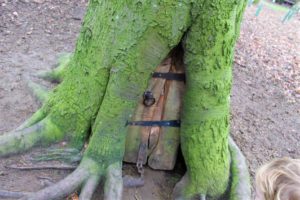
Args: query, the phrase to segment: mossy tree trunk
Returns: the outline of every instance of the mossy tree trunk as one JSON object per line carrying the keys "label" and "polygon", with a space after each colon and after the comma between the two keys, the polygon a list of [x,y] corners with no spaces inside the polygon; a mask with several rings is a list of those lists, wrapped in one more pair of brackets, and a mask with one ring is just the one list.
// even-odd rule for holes
{"label": "mossy tree trunk", "polygon": [[184,100],[184,108],[182,117],[181,138],[182,148],[187,168],[187,183],[177,197],[187,199],[195,195],[207,195],[217,199],[223,194],[229,184],[230,166],[230,154],[228,148],[229,116],[229,98],[232,78],[231,69],[234,48],[245,0],[176,1],[170,0],[119,1],[115,0],[110,1],[90,0],[88,8],[76,46],[75,52],[64,67],[45,76],[51,79],[57,78],[62,83],[50,93],[41,109],[37,112],[19,129],[0,137],[0,156],[16,153],[26,150],[37,144],[47,144],[68,139],[70,147],[81,149],[88,139],[89,143],[78,168],[68,177],[57,184],[33,194],[25,194],[24,199],[53,199],[60,198],[82,186],[80,199],[90,199],[101,177],[107,176],[105,191],[105,199],[120,199],[122,190],[121,164],[125,146],[125,137],[127,129],[125,124],[131,117],[138,100],[146,88],[151,73],[176,45],[183,44],[187,76],[187,90]]}
{"label": "mossy tree trunk", "polygon": [[230,102],[230,96],[232,81],[232,64],[234,52],[234,47],[240,24],[239,8],[244,8],[233,1],[206,1],[201,5],[193,8],[199,12],[193,18],[193,25],[190,29],[184,42],[187,83],[186,93],[184,99],[184,106],[182,119],[181,138],[182,149],[188,169],[187,173],[189,180],[189,184],[186,190],[188,194],[208,194],[214,197],[219,196],[224,193],[228,186],[228,182],[230,174],[230,157],[228,145]]}

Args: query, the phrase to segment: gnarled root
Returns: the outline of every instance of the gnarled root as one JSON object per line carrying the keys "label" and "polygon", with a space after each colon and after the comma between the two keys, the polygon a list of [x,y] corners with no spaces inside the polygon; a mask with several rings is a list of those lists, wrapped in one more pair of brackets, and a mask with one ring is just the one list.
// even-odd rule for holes
{"label": "gnarled root", "polygon": [[[248,169],[246,162],[246,160],[241,151],[232,138],[230,136],[229,141],[229,147],[231,158],[231,172],[230,187],[229,194],[225,194],[225,196],[229,197],[225,199],[234,200],[251,200],[251,188]],[[206,198],[205,194],[197,194],[192,197],[184,193],[185,190],[189,183],[187,172],[182,178],[176,185],[173,191],[173,199],[179,200],[183,200],[192,199],[197,195],[202,199]]]}
{"label": "gnarled root", "polygon": [[49,149],[44,153],[35,155],[30,159],[33,161],[38,161],[36,162],[43,161],[60,160],[69,163],[75,163],[79,162],[82,158],[82,152],[76,148],[62,148],[58,149]]}
{"label": "gnarled root", "polygon": [[92,175],[97,175],[91,173],[93,167],[94,168],[99,168],[95,162],[91,160],[86,160],[81,162],[80,166],[73,172],[64,179],[53,185],[43,189],[37,192],[23,197],[22,200],[43,200],[60,199],[65,197],[72,193],[77,189]]}
{"label": "gnarled root", "polygon": [[120,200],[122,197],[123,186],[122,173],[122,168],[120,163],[115,163],[111,165],[110,165],[107,170],[106,180],[104,192],[104,199],[107,200],[112,200],[112,199],[116,200]]}
{"label": "gnarled root", "polygon": [[47,118],[30,127],[20,130],[19,130],[6,134],[0,136],[0,157],[6,156],[12,154],[21,152],[29,149],[38,143],[41,142],[44,144],[50,143],[62,138],[62,134],[60,130],[56,128],[54,124],[49,120]]}
{"label": "gnarled root", "polygon": [[44,108],[43,106],[42,108],[41,108],[37,111],[28,119],[24,122],[17,128],[16,129],[15,131],[19,131],[21,130],[29,127],[32,126],[37,123],[44,119],[47,115],[47,113]]}
{"label": "gnarled root", "polygon": [[49,93],[46,88],[38,84],[33,82],[30,80],[28,80],[27,83],[28,88],[30,89],[32,93],[40,103],[44,103],[48,98],[48,93]]}
{"label": "gnarled root", "polygon": [[231,156],[231,187],[229,195],[230,199],[231,200],[250,200],[251,198],[251,192],[250,177],[247,166],[245,157],[244,156],[239,148],[232,138],[230,136],[229,141],[229,148]]}
{"label": "gnarled root", "polygon": [[28,195],[31,193],[21,192],[14,192],[10,191],[0,190],[0,198],[4,199],[8,198],[12,199],[10,198],[16,199],[20,198],[26,195]]}
{"label": "gnarled root", "polygon": [[56,83],[60,83],[63,79],[64,78],[66,69],[72,58],[72,55],[74,55],[70,53],[66,53],[60,57],[56,68],[50,71],[42,72],[40,72],[37,76],[46,80]]}
{"label": "gnarled root", "polygon": [[189,180],[188,182],[188,177],[187,172],[176,185],[173,191],[173,195],[172,193],[173,199],[178,200],[185,200],[187,199],[184,194],[184,189],[188,184]]}
{"label": "gnarled root", "polygon": [[89,178],[84,185],[81,191],[79,198],[80,200],[91,199],[99,183],[100,177],[96,176],[93,176]]}
{"label": "gnarled root", "polygon": [[[84,158],[78,168],[64,179],[55,184],[34,193],[18,192],[0,191],[0,197],[5,198],[21,198],[21,200],[48,200],[61,199],[71,194],[77,190],[77,189],[81,188],[81,192],[79,198],[81,200],[90,200],[99,183],[101,178],[104,174],[105,170],[102,165],[88,158]],[[123,187],[122,176],[121,163],[117,162],[112,164],[107,167],[106,171],[106,180],[104,194],[104,199],[109,200],[113,199],[116,200],[120,200],[121,198]]]}

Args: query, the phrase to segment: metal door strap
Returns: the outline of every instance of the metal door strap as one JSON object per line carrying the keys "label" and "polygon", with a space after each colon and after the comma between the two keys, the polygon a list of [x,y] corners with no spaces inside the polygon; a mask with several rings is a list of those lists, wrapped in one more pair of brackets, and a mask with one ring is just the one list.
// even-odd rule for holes
{"label": "metal door strap", "polygon": [[129,126],[127,125],[134,126],[153,126],[170,127],[180,127],[180,120],[164,120],[160,121],[127,121],[125,126]]}
{"label": "metal door strap", "polygon": [[172,80],[181,81],[185,82],[186,80],[185,74],[183,73],[174,73],[170,72],[166,73],[154,72],[152,72],[152,77],[155,78],[162,78],[168,80]]}

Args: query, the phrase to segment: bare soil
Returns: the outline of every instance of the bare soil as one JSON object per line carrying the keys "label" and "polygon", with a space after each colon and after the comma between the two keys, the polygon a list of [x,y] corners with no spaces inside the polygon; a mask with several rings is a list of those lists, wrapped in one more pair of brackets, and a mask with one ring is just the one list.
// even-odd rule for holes
{"label": "bare soil", "polygon": [[[300,19],[299,15],[284,25],[280,22],[285,13],[264,8],[259,17],[253,16],[257,7],[249,7],[246,11],[242,27],[241,36],[237,45],[234,72],[234,83],[232,93],[232,122],[231,133],[244,153],[248,161],[252,177],[256,169],[263,163],[277,157],[287,156],[299,158],[300,152],[300,54]],[[66,52],[71,52],[75,46],[75,41],[80,29],[82,19],[87,4],[86,0],[0,0],[0,133],[4,133],[14,129],[35,112],[40,105],[31,95],[26,85],[27,78],[50,87],[54,86],[35,78],[35,74],[40,71],[48,70],[54,67],[60,54]],[[45,177],[55,182],[63,178],[72,171],[59,170],[20,171],[4,168],[11,164],[30,164],[29,158],[33,153],[42,152],[41,148],[36,148],[26,154],[0,159],[0,189],[6,189],[14,191],[35,191],[43,187],[42,183]],[[170,199],[171,191],[181,174],[177,172],[155,171],[146,169],[146,185],[141,188],[125,189],[123,199],[132,200]],[[125,173],[135,173],[134,166],[125,165]],[[94,199],[101,199],[101,186]]]}

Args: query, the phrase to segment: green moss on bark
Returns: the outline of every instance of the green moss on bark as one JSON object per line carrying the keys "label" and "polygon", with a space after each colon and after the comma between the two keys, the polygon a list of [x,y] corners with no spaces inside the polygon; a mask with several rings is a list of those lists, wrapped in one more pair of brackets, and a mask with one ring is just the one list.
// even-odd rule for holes
{"label": "green moss on bark", "polygon": [[237,36],[236,25],[240,23],[240,19],[236,19],[239,3],[244,1],[226,0],[214,0],[212,1],[205,1],[198,5],[198,14],[194,8],[193,24],[188,33],[185,42],[185,56],[187,83],[186,93],[184,99],[184,106],[182,119],[181,138],[183,154],[187,165],[187,171],[190,182],[186,190],[186,195],[191,196],[198,194],[207,194],[208,196],[217,197],[223,194],[227,188],[230,171],[230,157],[228,149],[229,116],[230,94],[232,80],[231,69],[233,59],[234,47]]}
{"label": "green moss on bark", "polygon": [[[103,29],[92,30],[92,28],[86,29],[90,36],[90,40],[97,36],[102,38],[100,46],[104,46],[99,56],[102,58],[101,65],[106,67],[110,71],[109,78],[104,98],[99,110],[92,130],[92,134],[88,148],[85,153],[86,156],[98,161],[101,164],[106,166],[117,161],[121,161],[124,153],[125,143],[125,137],[127,129],[125,126],[127,120],[130,120],[137,102],[140,98],[147,86],[151,73],[160,62],[166,57],[173,47],[179,43],[190,22],[189,13],[189,4],[183,2],[165,1],[149,1],[140,2],[130,2],[120,1],[98,4],[94,1],[90,2],[98,8],[99,12],[93,14],[94,20],[102,24]],[[85,45],[90,46],[87,42],[79,41],[77,46],[85,49]],[[94,33],[94,31],[100,31],[101,33]],[[99,37],[94,40],[99,42]],[[174,19],[178,19],[175,24]],[[91,16],[88,12],[87,16]],[[87,26],[85,22],[83,26]]]}

